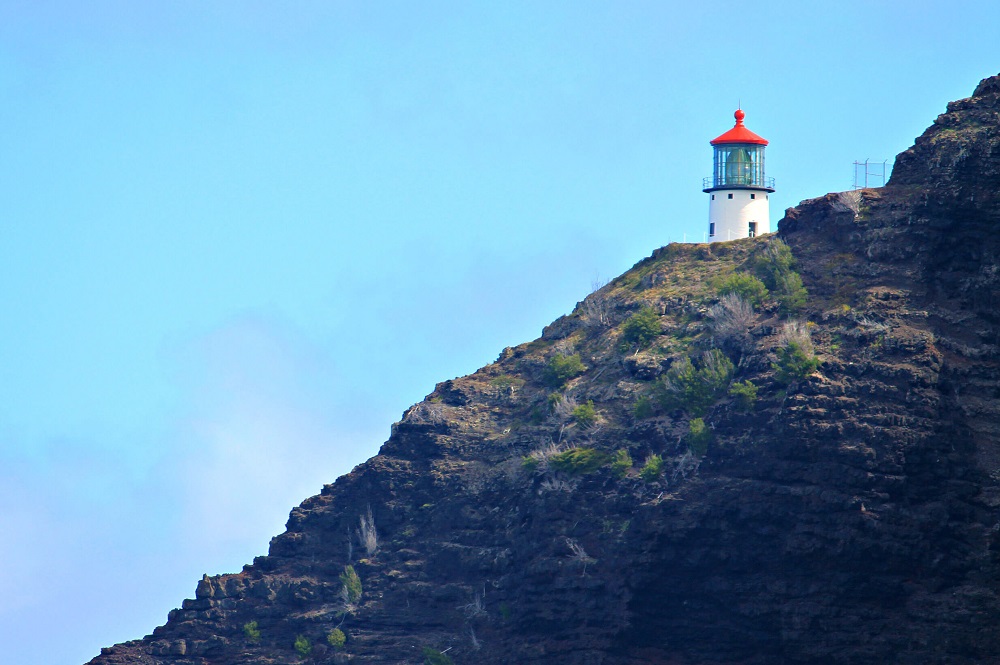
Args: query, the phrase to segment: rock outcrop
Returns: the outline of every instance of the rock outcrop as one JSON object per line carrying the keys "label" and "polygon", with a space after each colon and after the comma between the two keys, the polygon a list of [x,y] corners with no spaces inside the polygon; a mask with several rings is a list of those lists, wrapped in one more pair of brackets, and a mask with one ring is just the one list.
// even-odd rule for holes
{"label": "rock outcrop", "polygon": [[[272,539],[269,552],[235,574],[209,577],[150,636],[103,650],[90,664],[215,665],[290,663],[564,663],[569,664],[996,663],[1000,647],[1000,84],[998,76],[983,81],[971,98],[956,102],[900,157],[885,188],[827,195],[788,210],[775,236],[706,245],[669,245],[592,295],[533,342],[504,350],[496,362],[468,376],[447,381],[406,412],[379,454],[292,510],[284,533]],[[771,295],[756,308],[735,351],[718,325],[720,285],[733,272],[752,273],[774,257],[779,238],[790,247],[809,297],[800,309]],[[718,390],[703,408],[672,388],[688,358],[703,366],[706,349],[723,346],[734,364],[730,380],[757,387],[756,401]],[[794,339],[814,347],[821,366],[789,379],[777,369]],[[655,311],[652,331],[630,316]],[[360,598],[350,589],[352,570],[361,582]]]}

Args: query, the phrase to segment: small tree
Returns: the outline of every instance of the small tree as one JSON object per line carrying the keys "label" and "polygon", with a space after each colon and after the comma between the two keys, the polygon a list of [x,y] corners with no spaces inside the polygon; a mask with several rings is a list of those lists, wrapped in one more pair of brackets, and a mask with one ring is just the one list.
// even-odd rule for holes
{"label": "small tree", "polygon": [[797,311],[803,307],[808,296],[800,275],[794,271],[795,260],[790,248],[781,239],[771,238],[759,253],[755,255],[752,261],[753,269],[765,284],[775,294],[783,312],[788,313]]}
{"label": "small tree", "polygon": [[787,314],[796,312],[800,310],[805,306],[808,296],[808,292],[803,285],[801,277],[797,272],[790,272],[779,277],[776,290],[779,303],[782,311]]}
{"label": "small tree", "polygon": [[767,298],[769,294],[767,287],[757,276],[748,273],[736,272],[722,280],[718,288],[719,296],[734,294],[755,307],[759,307]]}
{"label": "small tree", "polygon": [[660,455],[655,454],[651,454],[646,460],[644,465],[639,473],[640,477],[647,482],[653,482],[659,479],[663,472],[663,461]]}
{"label": "small tree", "polygon": [[250,643],[255,644],[259,643],[261,639],[261,633],[258,626],[258,622],[255,620],[245,623],[243,626],[243,631],[246,638]]}
{"label": "small tree", "polygon": [[746,381],[733,383],[729,390],[729,395],[735,399],[737,407],[744,412],[749,412],[752,408],[757,398],[758,388],[751,381],[747,380]]}
{"label": "small tree", "polygon": [[805,378],[817,370],[820,362],[816,356],[810,353],[797,342],[790,342],[784,347],[778,350],[778,361],[771,365],[775,371],[775,378],[780,384],[789,385]]}
{"label": "small tree", "polygon": [[346,641],[346,637],[343,631],[338,628],[333,628],[327,635],[327,642],[333,649],[338,650],[342,649]]}
{"label": "small tree", "polygon": [[305,637],[299,634],[295,639],[294,644],[294,648],[301,658],[305,658],[311,653],[312,647],[310,641]]}
{"label": "small tree", "polygon": [[674,362],[670,369],[660,380],[661,399],[666,409],[682,408],[695,416],[701,416],[725,392],[734,371],[734,364],[718,349],[713,349],[703,354],[700,367],[696,369],[689,357]]}
{"label": "small tree", "polygon": [[634,417],[639,420],[645,419],[654,415],[655,410],[653,402],[648,396],[642,394],[636,401],[632,410]]}
{"label": "small tree", "polygon": [[766,243],[753,257],[751,262],[753,270],[765,285],[772,290],[777,289],[779,277],[794,271],[795,259],[788,245],[778,238],[771,238]]}
{"label": "small tree", "polygon": [[587,400],[589,401],[576,407],[572,412],[572,418],[576,424],[585,429],[590,428],[597,420],[597,414],[594,405],[593,400]]}
{"label": "small tree", "polygon": [[620,449],[616,452],[611,465],[612,474],[620,478],[625,477],[633,465],[633,461],[627,449]]}
{"label": "small tree", "polygon": [[775,374],[776,381],[781,384],[786,385],[802,380],[817,370],[821,362],[815,354],[808,328],[800,322],[791,322],[785,325],[782,336],[783,344],[777,352],[777,362],[772,364]]}
{"label": "small tree", "polygon": [[574,354],[569,356],[562,354],[556,354],[551,358],[543,372],[543,381],[548,385],[554,388],[560,388],[568,381],[585,372],[587,368],[583,363],[579,354]]}
{"label": "small tree", "polygon": [[712,349],[703,354],[698,372],[700,378],[704,383],[707,391],[717,398],[719,393],[723,391],[731,380],[734,370],[734,365],[725,355],[716,349]]}
{"label": "small tree", "polygon": [[342,584],[342,595],[348,603],[353,604],[357,603],[360,599],[362,595],[362,585],[360,579],[352,565],[347,565],[339,577]]}
{"label": "small tree", "polygon": [[687,440],[690,451],[697,456],[702,456],[707,452],[708,446],[712,438],[712,432],[705,424],[703,418],[694,418],[689,423],[689,428]]}
{"label": "small tree", "polygon": [[642,348],[646,346],[660,334],[661,330],[658,313],[652,307],[646,306],[630,316],[624,323],[622,327],[622,339],[628,346]]}

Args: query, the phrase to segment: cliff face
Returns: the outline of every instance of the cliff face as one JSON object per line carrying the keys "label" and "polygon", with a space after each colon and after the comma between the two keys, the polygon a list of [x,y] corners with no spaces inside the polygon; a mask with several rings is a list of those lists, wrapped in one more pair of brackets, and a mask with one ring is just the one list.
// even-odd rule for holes
{"label": "cliff face", "polygon": [[[547,328],[539,340],[503,351],[497,361],[469,376],[445,382],[405,413],[379,454],[291,511],[286,532],[272,539],[269,553],[239,573],[203,579],[190,599],[147,638],[105,649],[90,665],[285,663],[604,663],[974,663],[994,661],[1000,641],[1000,239],[1000,76],[982,81],[972,97],[953,103],[898,161],[887,187],[808,200],[787,212],[777,234],[791,249],[809,297],[799,311],[771,295],[759,304],[736,342],[721,332],[716,304],[726,275],[759,271],[776,247],[775,236],[708,245],[671,245],[654,253]],[[707,350],[721,345],[735,364],[729,381],[752,382],[759,392],[749,408],[723,389],[700,405],[671,391],[688,357],[704,368]],[[790,341],[810,338],[821,364],[816,372],[790,378],[776,370]],[[370,509],[378,547],[366,549],[361,519]],[[361,580],[361,597],[345,597],[348,564]],[[326,642],[335,627],[346,636],[342,648]],[[643,463],[654,454],[663,461],[660,474]],[[697,414],[708,431],[698,435]]]}

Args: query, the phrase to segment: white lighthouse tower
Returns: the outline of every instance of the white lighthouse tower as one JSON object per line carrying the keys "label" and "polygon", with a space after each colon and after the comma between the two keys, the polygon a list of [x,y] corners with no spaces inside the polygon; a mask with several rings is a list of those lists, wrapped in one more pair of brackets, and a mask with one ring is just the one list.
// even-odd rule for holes
{"label": "white lighthouse tower", "polygon": [[714,148],[713,175],[703,181],[703,191],[710,194],[709,221],[709,242],[724,241],[750,237],[770,232],[769,211],[769,193],[774,192],[774,179],[765,177],[765,147],[768,141],[747,129],[744,124],[745,113],[738,108],[734,114],[736,122],[734,127],[710,142]]}

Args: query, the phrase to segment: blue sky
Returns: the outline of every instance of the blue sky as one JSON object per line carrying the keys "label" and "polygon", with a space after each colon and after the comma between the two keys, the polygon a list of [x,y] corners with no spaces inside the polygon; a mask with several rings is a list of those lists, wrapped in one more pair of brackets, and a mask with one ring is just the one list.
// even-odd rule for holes
{"label": "blue sky", "polygon": [[593,280],[615,276],[668,241],[700,239],[707,224],[707,197],[699,187],[711,167],[710,139],[728,129],[740,100],[750,129],[769,139],[768,172],[777,180],[771,219],[803,199],[851,188],[854,159],[893,159],[954,99],[968,96],[981,78],[999,72],[1000,6],[993,2],[691,3],[670,2],[392,3],[350,2],[60,2],[0,0],[0,368],[0,643],[13,663],[83,663],[106,645],[146,634],[192,593],[202,573],[232,572],[265,550],[292,506],[376,452],[403,410],[444,381],[492,361],[503,347],[532,339],[591,290]]}

